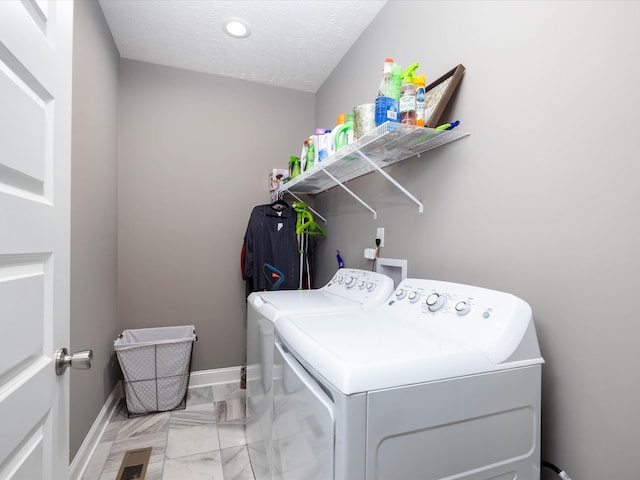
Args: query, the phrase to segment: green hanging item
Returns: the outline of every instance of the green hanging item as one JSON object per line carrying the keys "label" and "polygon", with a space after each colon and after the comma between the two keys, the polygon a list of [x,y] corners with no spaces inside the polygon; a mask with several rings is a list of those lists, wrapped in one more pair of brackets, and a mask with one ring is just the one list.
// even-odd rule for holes
{"label": "green hanging item", "polygon": [[312,215],[308,210],[308,206],[302,202],[293,202],[293,210],[297,212],[296,227],[296,233],[299,234],[305,233],[309,235],[319,235],[324,236],[326,235],[323,229],[315,221]]}
{"label": "green hanging item", "polygon": [[326,236],[324,230],[317,224],[308,210],[308,206],[302,202],[293,202],[292,206],[297,215],[296,222],[296,231],[300,256],[300,267],[299,290],[303,289],[303,282],[305,267],[306,265],[307,279],[307,286],[311,289],[311,276],[309,266],[308,252],[306,250],[308,246],[308,236],[313,235]]}

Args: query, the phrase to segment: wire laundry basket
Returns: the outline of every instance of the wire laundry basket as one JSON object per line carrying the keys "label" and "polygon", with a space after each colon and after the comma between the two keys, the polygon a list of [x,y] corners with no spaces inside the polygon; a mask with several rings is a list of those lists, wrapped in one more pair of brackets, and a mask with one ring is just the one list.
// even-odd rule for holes
{"label": "wire laundry basket", "polygon": [[127,409],[130,415],[146,414],[185,408],[193,344],[197,339],[193,325],[124,330],[114,342],[114,347],[124,378],[124,387]]}

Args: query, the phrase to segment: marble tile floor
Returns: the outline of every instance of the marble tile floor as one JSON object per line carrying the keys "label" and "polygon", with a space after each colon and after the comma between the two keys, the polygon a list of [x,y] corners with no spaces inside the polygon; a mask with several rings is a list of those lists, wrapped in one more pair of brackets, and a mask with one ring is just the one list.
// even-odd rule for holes
{"label": "marble tile floor", "polygon": [[238,383],[192,388],[188,390],[186,409],[128,418],[125,403],[121,400],[101,438],[99,443],[81,480],[115,480],[125,452],[132,449],[152,447],[151,458],[144,480],[254,480],[247,449],[245,434],[245,390],[241,390]]}

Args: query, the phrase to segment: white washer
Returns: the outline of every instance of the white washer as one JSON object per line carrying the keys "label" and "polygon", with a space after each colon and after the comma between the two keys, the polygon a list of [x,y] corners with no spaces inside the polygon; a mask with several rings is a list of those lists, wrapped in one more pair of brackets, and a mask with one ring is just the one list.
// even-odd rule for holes
{"label": "white washer", "polygon": [[385,305],[367,312],[342,315],[314,315],[279,318],[276,327],[276,363],[274,367],[274,480],[402,480],[407,479],[528,480],[539,479],[541,358],[530,306],[513,295],[471,286],[428,280],[405,279]]}
{"label": "white washer", "polygon": [[313,290],[292,290],[269,292],[254,292],[248,297],[247,316],[247,392],[246,407],[247,411],[246,428],[247,443],[252,466],[256,480],[272,480],[272,459],[271,436],[273,417],[273,369],[275,332],[274,325],[282,315],[296,315],[300,314],[354,312],[381,305],[393,293],[394,285],[392,279],[382,274],[364,270],[343,268],[338,270],[330,282],[322,288]]}

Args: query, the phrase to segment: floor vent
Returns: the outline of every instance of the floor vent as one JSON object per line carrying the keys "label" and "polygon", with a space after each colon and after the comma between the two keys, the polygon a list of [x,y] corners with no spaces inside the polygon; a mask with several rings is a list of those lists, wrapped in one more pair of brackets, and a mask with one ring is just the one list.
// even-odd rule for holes
{"label": "floor vent", "polygon": [[121,465],[116,480],[144,480],[151,454],[151,447],[139,449],[126,451]]}

